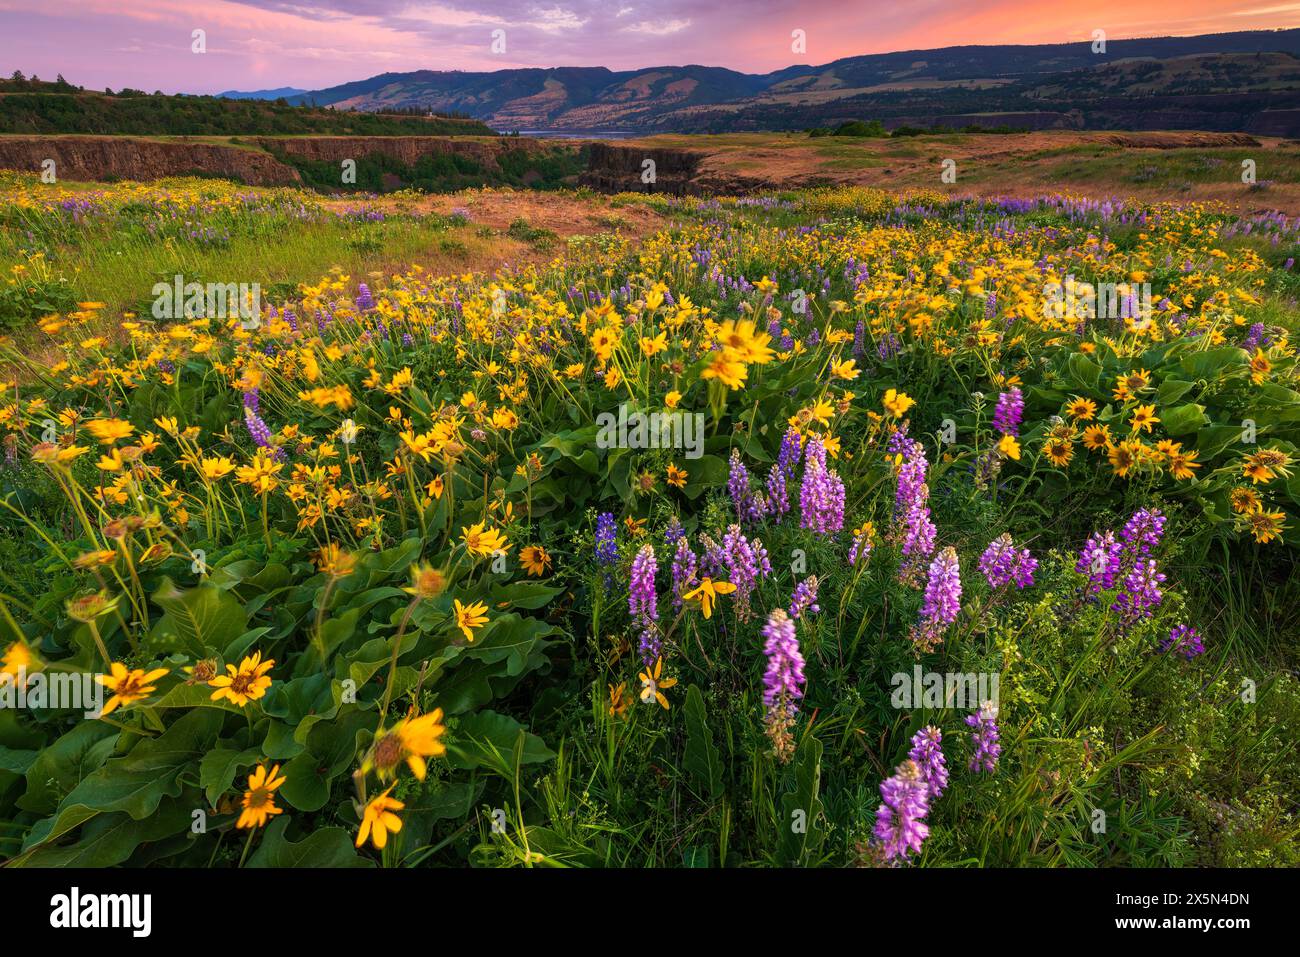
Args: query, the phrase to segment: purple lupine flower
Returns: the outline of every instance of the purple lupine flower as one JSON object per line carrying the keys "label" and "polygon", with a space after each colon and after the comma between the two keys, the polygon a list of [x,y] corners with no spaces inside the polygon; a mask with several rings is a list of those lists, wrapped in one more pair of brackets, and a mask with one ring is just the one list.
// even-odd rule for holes
{"label": "purple lupine flower", "polygon": [[679,609],[683,606],[682,594],[695,588],[697,583],[697,558],[687,539],[683,535],[677,542],[671,569],[672,579],[672,602],[674,609]]}
{"label": "purple lupine flower", "polygon": [[1258,322],[1251,325],[1248,336],[1242,343],[1241,348],[1249,353],[1253,353],[1259,346],[1264,336],[1266,328],[1264,324]]}
{"label": "purple lupine flower", "polygon": [[749,600],[760,578],[770,574],[771,569],[766,550],[756,538],[752,544],[742,533],[739,525],[732,524],[723,538],[722,549],[729,582],[734,585],[733,604],[740,621],[748,620],[750,613]]}
{"label": "purple lupine flower", "polygon": [[779,465],[774,463],[770,469],[766,485],[768,514],[779,524],[781,520],[789,510],[789,500],[787,490],[785,474]]}
{"label": "purple lupine flower", "polygon": [[797,620],[801,618],[805,611],[817,614],[821,609],[816,603],[819,584],[817,576],[813,575],[797,584],[792,597],[792,601],[788,613],[790,618]]}
{"label": "purple lupine flower", "polygon": [[777,464],[788,480],[794,477],[797,465],[801,456],[802,446],[799,431],[791,426],[785,433],[778,453]]}
{"label": "purple lupine flower", "polygon": [[1023,412],[1024,403],[1021,391],[1018,387],[1013,387],[1010,391],[1001,393],[993,416],[992,423],[994,427],[1005,435],[1018,436]]}
{"label": "purple lupine flower", "polygon": [[1028,549],[1016,549],[1009,533],[1003,533],[990,544],[979,560],[979,568],[992,588],[1000,588],[1013,582],[1018,590],[1032,585],[1037,562]]}
{"label": "purple lupine flower", "polygon": [[643,664],[652,665],[660,657],[661,641],[656,624],[658,617],[655,583],[657,564],[652,544],[645,544],[637,553],[631,566],[629,589],[629,613],[641,628],[638,648]]}
{"label": "purple lupine flower", "polygon": [[256,411],[256,402],[251,406],[246,403],[244,409],[245,426],[250,436],[260,449],[273,447],[271,431],[265,422]]}
{"label": "purple lupine flower", "polygon": [[645,544],[637,553],[633,560],[630,572],[629,593],[629,615],[634,618],[645,618],[653,621],[658,619],[657,604],[654,581],[657,570],[657,563],[652,544]]}
{"label": "purple lupine flower", "polygon": [[897,479],[895,502],[895,536],[902,539],[901,553],[906,558],[924,559],[934,551],[936,531],[928,506],[929,490],[926,480],[928,466],[921,443],[908,437],[901,427],[891,437],[888,444],[889,453],[902,456]]}
{"label": "purple lupine flower", "polygon": [[1100,535],[1095,534],[1088,539],[1077,560],[1075,571],[1089,575],[1089,584],[1086,589],[1086,594],[1093,595],[1114,588],[1120,572],[1123,544],[1116,539],[1113,532],[1108,531]]}
{"label": "purple lupine flower", "polygon": [[942,747],[942,735],[939,729],[933,726],[925,726],[913,736],[909,758],[917,764],[927,785],[927,798],[932,801],[940,797],[947,786],[949,778]]}
{"label": "purple lupine flower", "polygon": [[865,562],[869,557],[873,547],[871,536],[872,529],[868,526],[864,526],[854,538],[848,554],[848,559],[850,567],[856,567],[859,557]]}
{"label": "purple lupine flower", "polygon": [[598,563],[602,566],[608,566],[616,562],[618,555],[616,540],[617,532],[617,527],[613,514],[608,512],[603,512],[598,515],[595,536],[595,556]]}
{"label": "purple lupine flower", "polygon": [[369,311],[374,308],[374,301],[367,284],[363,282],[359,284],[358,291],[355,302],[358,309],[363,312]]}
{"label": "purple lupine flower", "polygon": [[700,564],[700,570],[705,577],[717,579],[725,577],[728,566],[727,556],[722,546],[716,543],[710,536],[701,534],[700,538],[704,551]]}
{"label": "purple lupine flower", "polygon": [[727,486],[730,495],[738,518],[745,519],[747,512],[748,500],[750,496],[750,481],[748,472],[740,458],[739,450],[732,449],[730,459],[730,468]]}
{"label": "purple lupine flower", "polygon": [[931,562],[920,615],[920,623],[913,636],[918,645],[928,646],[937,642],[945,629],[955,621],[960,611],[962,590],[959,562],[955,548],[950,546],[942,550]]}
{"label": "purple lupine flower", "polygon": [[1120,537],[1129,555],[1135,560],[1146,558],[1154,547],[1158,545],[1162,537],[1167,520],[1165,516],[1157,509],[1150,510],[1143,508],[1135,512],[1121,530]]}
{"label": "purple lupine flower", "polygon": [[778,608],[772,611],[762,630],[765,641],[764,652],[768,660],[764,678],[763,702],[770,715],[783,711],[788,715],[796,713],[804,692],[804,662],[796,635],[795,624],[786,614],[784,610]]}
{"label": "purple lupine flower", "polygon": [[1120,613],[1126,625],[1151,616],[1164,597],[1159,586],[1166,580],[1166,576],[1158,571],[1155,560],[1147,559],[1138,561],[1125,577],[1120,590],[1111,608]]}
{"label": "purple lupine flower", "polygon": [[969,766],[972,771],[992,772],[996,768],[1001,751],[997,721],[998,710],[995,703],[988,701],[982,703],[978,711],[964,718],[966,724],[975,729],[971,735],[971,741],[975,750]]}
{"label": "purple lupine flower", "polygon": [[898,766],[894,776],[883,781],[880,786],[882,805],[878,808],[874,834],[878,850],[885,861],[901,858],[905,859],[912,853],[918,852],[929,833],[928,825],[923,821],[929,809],[928,785],[920,768],[915,761],[909,759]]}
{"label": "purple lupine flower", "polygon": [[844,484],[836,472],[827,467],[825,446],[819,439],[809,439],[806,450],[804,473],[800,491],[801,527],[825,535],[838,533],[843,527],[845,495]]}
{"label": "purple lupine flower", "polygon": [[1188,661],[1205,652],[1202,639],[1198,631],[1194,627],[1180,624],[1173,627],[1168,637],[1162,640],[1160,644],[1160,651],[1165,654],[1172,650],[1180,651]]}
{"label": "purple lupine flower", "polygon": [[667,546],[672,547],[685,536],[685,531],[676,515],[673,515],[670,519],[668,524],[664,532],[664,541]]}

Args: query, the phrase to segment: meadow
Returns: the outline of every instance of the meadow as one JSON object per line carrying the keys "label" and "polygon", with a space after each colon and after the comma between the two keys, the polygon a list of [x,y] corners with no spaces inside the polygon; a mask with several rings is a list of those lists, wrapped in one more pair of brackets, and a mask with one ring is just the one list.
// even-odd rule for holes
{"label": "meadow", "polygon": [[[555,201],[599,204],[610,230],[561,238],[521,222],[503,233],[425,209],[418,195],[330,204],[311,194],[203,181],[56,188],[15,173],[0,183],[4,397],[0,402],[0,693],[27,704],[0,708],[0,853],[10,866],[875,866],[1283,866],[1299,864],[1300,386],[1296,363],[1296,220],[1209,204],[1053,195],[1001,199],[843,187],[713,199],[555,194]],[[264,283],[256,318],[152,317],[151,287],[176,272],[201,281]],[[696,448],[633,430],[611,445],[598,422],[622,415],[690,416],[703,430]],[[104,691],[99,713],[35,692],[88,676]],[[636,211],[659,224],[641,235],[619,229]]]}

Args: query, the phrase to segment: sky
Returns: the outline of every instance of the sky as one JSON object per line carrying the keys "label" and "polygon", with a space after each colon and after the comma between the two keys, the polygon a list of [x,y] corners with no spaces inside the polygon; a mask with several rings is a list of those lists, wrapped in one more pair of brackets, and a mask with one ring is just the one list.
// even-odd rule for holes
{"label": "sky", "polygon": [[[96,89],[130,87],[147,91],[206,93],[286,87],[319,89],[383,73],[427,69],[483,71],[524,66],[604,66],[618,70],[698,63],[760,74],[799,63],[818,64],[851,55],[974,44],[1086,42],[1101,28],[1109,39],[1300,27],[1300,4],[1269,0],[900,0],[888,3],[865,0],[366,0],[0,0],[0,69],[6,77],[16,69],[51,80],[61,72],[70,82]],[[804,52],[793,52],[795,30],[805,33]],[[196,53],[195,31],[201,30],[204,50]]]}

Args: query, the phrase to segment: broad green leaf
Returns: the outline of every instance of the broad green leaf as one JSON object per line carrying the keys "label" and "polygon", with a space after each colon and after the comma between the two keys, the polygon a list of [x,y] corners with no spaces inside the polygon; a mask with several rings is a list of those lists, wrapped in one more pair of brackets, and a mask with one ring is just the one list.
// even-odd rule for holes
{"label": "broad green leaf", "polygon": [[247,620],[243,606],[235,596],[207,582],[188,589],[180,589],[168,578],[164,578],[151,599],[166,612],[150,632],[151,647],[167,651],[186,651],[196,658],[218,654],[247,630]]}
{"label": "broad green leaf", "polygon": [[249,858],[246,866],[257,868],[333,868],[374,867],[374,862],[357,854],[351,835],[339,827],[327,827],[314,830],[299,842],[290,841],[285,834],[291,821],[286,816],[279,816],[267,827],[257,848]]}
{"label": "broad green leaf", "polygon": [[683,764],[692,776],[702,796],[715,799],[723,792],[723,775],[720,754],[707,723],[703,696],[698,687],[693,684],[687,690],[684,709],[687,735]]}
{"label": "broad green leaf", "polygon": [[777,861],[781,866],[811,866],[816,864],[816,853],[826,836],[822,805],[819,799],[822,745],[811,733],[806,732],[795,754],[793,768],[794,788],[781,798],[782,818],[778,821],[779,833]]}

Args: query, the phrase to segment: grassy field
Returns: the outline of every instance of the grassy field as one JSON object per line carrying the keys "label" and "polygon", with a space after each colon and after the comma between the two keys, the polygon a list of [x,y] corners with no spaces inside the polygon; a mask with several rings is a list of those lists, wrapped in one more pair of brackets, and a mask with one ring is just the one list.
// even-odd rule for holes
{"label": "grassy field", "polygon": [[[703,168],[720,182],[736,176],[767,189],[795,188],[813,181],[896,189],[942,189],[954,195],[971,194],[987,198],[1007,195],[1028,197],[1054,191],[1158,200],[1213,200],[1240,209],[1275,208],[1294,214],[1300,211],[1300,146],[1290,141],[1261,137],[1258,147],[1189,146],[1169,149],[1136,148],[1111,142],[1111,134],[1100,132],[1044,131],[1031,133],[992,134],[949,133],[887,138],[809,137],[802,133],[772,134],[668,135],[621,141],[622,146],[641,142],[648,147],[691,149],[709,154]],[[1255,185],[1242,183],[1242,159],[1255,160]],[[945,159],[955,160],[956,183],[944,184],[940,177]],[[1201,134],[1152,134],[1193,143]]]}
{"label": "grassy field", "polygon": [[[981,200],[930,189],[894,193],[854,186],[711,198],[496,191],[339,199],[204,180],[51,189],[15,175],[1,189],[5,392],[0,424],[0,691],[60,674],[102,677],[98,711],[58,703],[0,711],[0,854],[10,866],[1198,867],[1300,865],[1300,389],[1294,222],[1213,203],[1050,195]],[[202,314],[154,322],[146,312],[154,282],[177,270],[194,281],[262,284],[264,309],[251,320]],[[1061,294],[1106,287],[1145,312],[1067,311]]]}

